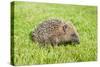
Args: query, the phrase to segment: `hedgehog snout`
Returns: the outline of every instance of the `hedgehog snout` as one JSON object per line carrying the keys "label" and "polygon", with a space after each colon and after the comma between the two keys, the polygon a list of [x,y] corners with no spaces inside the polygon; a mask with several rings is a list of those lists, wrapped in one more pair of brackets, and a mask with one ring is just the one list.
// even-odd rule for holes
{"label": "hedgehog snout", "polygon": [[80,44],[80,41],[78,36],[74,33],[72,35],[71,33],[72,39],[72,43],[76,44]]}
{"label": "hedgehog snout", "polygon": [[78,38],[74,39],[72,39],[72,43],[76,44],[80,44],[80,42]]}

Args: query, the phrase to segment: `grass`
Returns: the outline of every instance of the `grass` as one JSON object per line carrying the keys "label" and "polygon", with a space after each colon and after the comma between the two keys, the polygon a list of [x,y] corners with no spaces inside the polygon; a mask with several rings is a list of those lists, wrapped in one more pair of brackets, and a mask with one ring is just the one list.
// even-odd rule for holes
{"label": "grass", "polygon": [[[97,10],[96,6],[86,6],[74,5],[58,4],[54,4],[40,3],[22,2],[14,2],[14,5],[12,5],[12,14],[14,11],[14,15],[12,15],[11,20],[14,22],[11,22],[12,26],[12,33],[11,38],[12,36],[11,60],[11,64],[16,65],[22,65],[39,64],[47,64],[58,63],[75,62],[79,62],[96,61],[97,59],[97,23],[96,25],[97,19]],[[40,21],[46,20],[44,19],[52,18],[50,17],[57,18],[58,18],[66,20],[72,20],[73,22],[73,23],[77,29],[80,37],[80,44],[75,46],[71,45],[64,46],[62,45],[54,48],[50,46],[46,47],[40,47],[38,43],[34,43],[30,38],[30,32],[42,22]]]}

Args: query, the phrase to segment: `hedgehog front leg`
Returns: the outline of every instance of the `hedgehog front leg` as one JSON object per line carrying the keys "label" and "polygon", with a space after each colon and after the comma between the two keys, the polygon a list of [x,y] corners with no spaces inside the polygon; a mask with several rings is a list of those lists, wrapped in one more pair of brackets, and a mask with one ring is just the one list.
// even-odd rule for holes
{"label": "hedgehog front leg", "polygon": [[58,38],[54,37],[50,39],[51,45],[53,46],[57,46],[59,41]]}

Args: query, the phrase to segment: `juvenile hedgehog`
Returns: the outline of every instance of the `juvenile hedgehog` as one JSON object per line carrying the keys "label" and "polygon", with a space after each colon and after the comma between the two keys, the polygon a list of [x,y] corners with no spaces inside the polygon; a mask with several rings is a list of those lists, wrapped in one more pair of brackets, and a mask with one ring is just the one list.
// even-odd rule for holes
{"label": "juvenile hedgehog", "polygon": [[56,45],[63,43],[67,43],[66,44],[70,42],[75,44],[76,42],[78,45],[79,41],[79,36],[75,28],[71,22],[69,21],[66,22],[58,19],[48,19],[50,20],[43,21],[32,33],[32,38],[35,42],[36,41],[40,43],[47,44],[52,44],[53,46]]}

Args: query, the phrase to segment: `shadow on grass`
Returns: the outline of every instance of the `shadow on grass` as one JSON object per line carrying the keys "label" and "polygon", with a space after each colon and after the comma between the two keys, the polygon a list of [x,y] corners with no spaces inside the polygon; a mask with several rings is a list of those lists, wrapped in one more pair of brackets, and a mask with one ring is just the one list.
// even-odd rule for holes
{"label": "shadow on grass", "polygon": [[33,42],[32,33],[32,31],[30,31],[29,35],[29,39]]}

